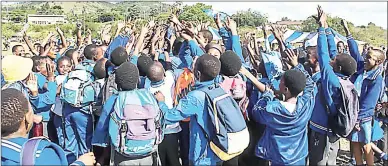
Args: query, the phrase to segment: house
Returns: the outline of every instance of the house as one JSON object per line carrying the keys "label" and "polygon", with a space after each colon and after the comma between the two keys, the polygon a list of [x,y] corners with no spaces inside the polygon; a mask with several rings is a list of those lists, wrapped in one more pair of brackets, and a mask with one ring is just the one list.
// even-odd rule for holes
{"label": "house", "polygon": [[27,22],[33,24],[47,25],[54,24],[58,24],[67,23],[66,16],[67,15],[37,15],[29,14],[27,17]]}
{"label": "house", "polygon": [[292,26],[296,28],[297,29],[301,29],[301,28],[303,21],[277,21],[276,24],[279,25],[289,27],[287,26]]}

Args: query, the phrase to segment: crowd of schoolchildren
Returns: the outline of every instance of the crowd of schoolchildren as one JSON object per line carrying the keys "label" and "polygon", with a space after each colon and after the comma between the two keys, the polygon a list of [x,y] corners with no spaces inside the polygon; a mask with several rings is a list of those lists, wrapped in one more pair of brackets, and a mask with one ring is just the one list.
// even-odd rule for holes
{"label": "crowd of schoolchildren", "polygon": [[[110,39],[109,34],[102,34],[103,43],[99,45],[93,44],[90,34],[84,38],[79,27],[75,47],[69,42],[55,43],[48,38],[40,44],[32,46],[28,38],[24,38],[34,56],[27,58],[23,46],[17,45],[12,48],[13,55],[7,55],[2,59],[1,134],[2,165],[169,165],[335,165],[340,145],[340,137],[350,140],[354,165],[374,165],[375,158],[388,164],[387,147],[388,123],[387,92],[387,53],[382,50],[365,47],[361,54],[345,20],[342,22],[347,36],[347,43],[336,43],[325,13],[319,6],[316,21],[319,26],[317,42],[305,41],[304,54],[284,41],[282,29],[272,25],[272,32],[278,44],[277,48],[271,47],[267,40],[260,46],[254,35],[248,34],[240,38],[235,21],[229,18],[221,20],[218,14],[215,19],[222,40],[214,42],[212,33],[204,26],[195,26],[191,23],[178,20],[176,15],[172,14],[167,25],[156,24],[152,21],[142,27],[137,35],[130,24],[118,26],[117,34]],[[60,38],[65,39],[59,28]],[[263,28],[265,39],[268,32]]]}

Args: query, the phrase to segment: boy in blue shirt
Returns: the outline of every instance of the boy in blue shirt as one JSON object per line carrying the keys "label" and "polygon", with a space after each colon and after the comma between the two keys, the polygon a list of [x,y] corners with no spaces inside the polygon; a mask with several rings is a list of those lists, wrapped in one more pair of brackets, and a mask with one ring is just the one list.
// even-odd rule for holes
{"label": "boy in blue shirt", "polygon": [[305,159],[308,154],[307,124],[311,116],[314,105],[316,92],[315,88],[315,84],[312,80],[310,75],[306,72],[301,64],[298,64],[298,58],[292,50],[285,50],[288,57],[288,64],[294,68],[285,72],[280,80],[279,91],[284,97],[283,101],[276,99],[274,93],[265,85],[259,82],[249,71],[242,67],[241,73],[247,76],[253,83],[263,94],[251,112],[251,119],[259,123],[266,125],[266,128],[263,135],[256,146],[256,156],[267,160],[271,161],[273,165],[305,165]]}
{"label": "boy in blue shirt", "polygon": [[350,33],[347,23],[343,20],[342,24],[344,28],[347,35],[348,42],[350,54],[357,62],[357,71],[351,78],[351,80],[354,84],[358,93],[359,97],[359,104],[360,110],[357,118],[358,122],[355,127],[355,131],[352,133],[350,138],[352,142],[353,149],[353,153],[355,157],[357,166],[363,164],[362,154],[364,153],[366,156],[367,165],[374,165],[374,157],[372,149],[370,144],[372,140],[372,121],[374,114],[375,107],[384,89],[383,84],[383,79],[382,75],[383,69],[382,64],[385,60],[385,56],[383,51],[377,49],[373,49],[369,50],[366,54],[365,59],[361,56],[358,50],[358,46]]}
{"label": "boy in blue shirt", "polygon": [[[15,89],[10,88],[8,89],[2,90],[1,103],[1,108],[2,112],[1,116],[2,120],[1,129],[2,138],[1,145],[2,156],[1,165],[22,165],[21,157],[27,157],[20,154],[22,150],[24,155],[30,153],[24,153],[25,148],[31,148],[29,147],[24,147],[26,142],[28,141],[27,134],[32,127],[33,119],[33,113],[32,108],[28,101],[25,97],[23,93]],[[34,165],[68,165],[68,161],[66,159],[64,151],[57,145],[45,139],[43,139],[38,145],[34,155],[33,153]],[[83,156],[77,161],[70,165],[73,166],[80,165],[93,165],[95,162],[94,154],[90,153]]]}
{"label": "boy in blue shirt", "polygon": [[[165,120],[167,121],[167,124],[172,124],[180,121],[190,117],[190,141],[189,162],[190,165],[213,165],[220,164],[221,161],[215,154],[208,146],[209,143],[201,126],[205,126],[209,124],[208,121],[210,119],[207,114],[202,113],[207,110],[207,106],[205,102],[205,93],[198,90],[194,90],[189,92],[185,97],[179,100],[179,104],[173,108],[169,109],[165,102],[165,98],[163,94],[158,92],[154,95],[159,102],[159,106],[165,116]],[[194,89],[202,88],[210,86],[215,83],[215,79],[218,75],[220,71],[221,65],[220,61],[215,57],[211,55],[205,54],[196,59],[194,70],[195,76],[197,80]]]}
{"label": "boy in blue shirt", "polygon": [[[310,120],[310,126],[311,131],[309,137],[310,152],[309,161],[311,165],[336,165],[336,160],[339,147],[339,139],[332,131],[329,127],[329,116],[327,112],[327,106],[332,115],[336,114],[337,107],[341,100],[341,88],[340,79],[347,79],[356,71],[356,62],[350,55],[342,53],[337,55],[334,39],[332,31],[328,26],[325,13],[323,13],[321,17],[317,19],[320,27],[318,30],[318,38],[316,50],[310,50],[314,48],[309,48],[311,53],[318,52],[318,55],[311,55],[309,64],[317,60],[319,63],[314,67],[320,69],[320,71],[315,71],[313,77],[319,88],[315,102],[314,111]],[[320,9],[319,7],[319,12],[324,12]]]}
{"label": "boy in blue shirt", "polygon": [[[152,95],[149,91],[145,90],[141,90],[137,89],[139,78],[139,73],[137,68],[133,63],[125,62],[117,68],[116,72],[115,81],[117,85],[119,92],[131,93],[138,94],[140,93],[148,98],[148,97],[152,97],[154,101],[156,107],[158,107]],[[107,101],[103,107],[102,113],[100,117],[93,136],[93,145],[102,147],[106,147],[111,144],[109,133],[109,121],[111,113],[116,110],[114,109],[117,98],[118,99],[118,95],[114,94]],[[155,159],[153,155],[149,155],[142,157],[137,158],[133,158],[125,156],[118,152],[114,151],[110,156],[115,156],[111,160],[116,165],[153,165]],[[130,99],[135,99],[133,98],[127,98]]]}
{"label": "boy in blue shirt", "polygon": [[[64,102],[63,105],[63,115],[65,126],[64,124],[65,130],[64,128],[65,133],[64,138],[64,147],[65,151],[69,153],[69,156],[73,156],[78,157],[90,151],[92,147],[91,144],[93,128],[93,121],[91,111],[89,105],[87,105],[80,107],[74,107],[68,103]],[[95,52],[88,50],[94,48],[90,45],[85,47],[84,55],[86,59],[79,64],[76,68],[81,68],[86,70],[92,73],[95,62],[94,63]],[[68,158],[69,162],[71,162],[75,159]],[[93,77],[89,79],[94,79]]]}

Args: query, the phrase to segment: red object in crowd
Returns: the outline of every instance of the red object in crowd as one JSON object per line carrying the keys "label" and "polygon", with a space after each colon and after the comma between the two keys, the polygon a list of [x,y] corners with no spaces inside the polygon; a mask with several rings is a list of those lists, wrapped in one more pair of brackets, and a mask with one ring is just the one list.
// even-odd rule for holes
{"label": "red object in crowd", "polygon": [[42,122],[38,124],[34,124],[33,131],[33,137],[39,137],[43,136],[43,123]]}

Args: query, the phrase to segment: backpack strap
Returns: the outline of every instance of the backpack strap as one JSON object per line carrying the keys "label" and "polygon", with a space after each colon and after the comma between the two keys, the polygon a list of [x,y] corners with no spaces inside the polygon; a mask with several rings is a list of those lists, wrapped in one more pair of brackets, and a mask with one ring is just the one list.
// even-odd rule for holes
{"label": "backpack strap", "polygon": [[47,140],[46,138],[42,137],[37,137],[35,138],[29,139],[23,146],[20,153],[20,164],[23,165],[35,165],[35,161],[37,153],[37,151],[39,144],[42,140]]}

